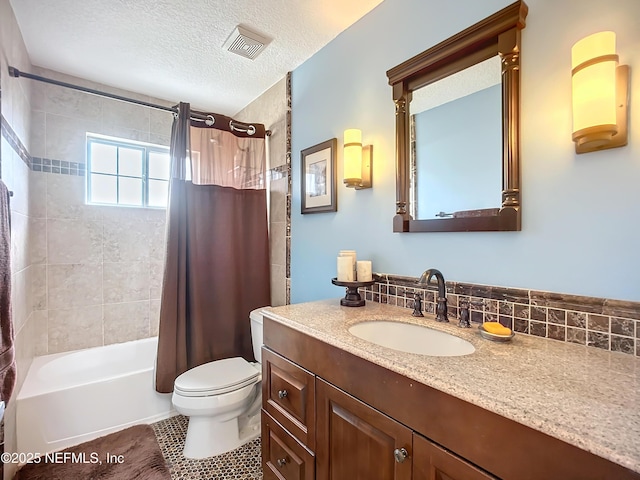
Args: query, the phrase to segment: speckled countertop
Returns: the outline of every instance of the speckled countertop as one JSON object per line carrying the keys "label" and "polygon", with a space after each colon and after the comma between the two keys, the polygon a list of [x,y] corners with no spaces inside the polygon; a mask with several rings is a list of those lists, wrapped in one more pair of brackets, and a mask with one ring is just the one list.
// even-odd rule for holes
{"label": "speckled countertop", "polygon": [[[482,339],[475,324],[471,329],[458,328],[455,321],[448,324],[437,323],[432,317],[413,318],[409,309],[369,302],[364,307],[352,308],[339,306],[339,299],[327,300],[269,308],[265,313],[274,320],[348,352],[441,391],[472,403],[617,463],[640,473],[640,359],[632,356],[553,340],[518,334],[509,343],[497,343]],[[476,350],[472,355],[455,357],[436,357],[400,352],[359,339],[348,332],[349,327],[362,321],[383,319],[423,325],[454,334],[471,342]]]}

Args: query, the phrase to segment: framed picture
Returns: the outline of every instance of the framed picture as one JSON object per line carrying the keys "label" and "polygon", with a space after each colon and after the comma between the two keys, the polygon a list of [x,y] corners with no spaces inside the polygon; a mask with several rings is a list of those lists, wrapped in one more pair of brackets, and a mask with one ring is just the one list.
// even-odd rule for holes
{"label": "framed picture", "polygon": [[301,151],[301,210],[302,214],[310,213],[333,212],[337,211],[336,159],[337,139],[334,138]]}

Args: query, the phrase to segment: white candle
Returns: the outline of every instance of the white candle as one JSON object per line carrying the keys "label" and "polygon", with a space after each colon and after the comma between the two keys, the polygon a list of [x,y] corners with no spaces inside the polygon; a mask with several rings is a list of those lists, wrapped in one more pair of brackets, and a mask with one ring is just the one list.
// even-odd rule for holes
{"label": "white candle", "polygon": [[350,282],[354,281],[354,275],[353,270],[352,257],[348,256],[337,256],[337,281]]}
{"label": "white candle", "polygon": [[357,261],[357,281],[362,282],[372,281],[372,261]]}
{"label": "white candle", "polygon": [[357,270],[356,267],[356,251],[354,250],[340,250],[339,252],[339,256],[342,257],[347,257],[351,258],[352,263],[353,277],[352,281],[356,279]]}

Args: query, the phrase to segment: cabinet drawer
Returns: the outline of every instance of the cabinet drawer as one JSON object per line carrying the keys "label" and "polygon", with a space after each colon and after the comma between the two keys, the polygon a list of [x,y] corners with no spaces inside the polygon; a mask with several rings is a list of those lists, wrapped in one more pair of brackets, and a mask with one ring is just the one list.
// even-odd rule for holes
{"label": "cabinet drawer", "polygon": [[315,476],[315,461],[314,456],[265,411],[262,409],[262,460],[264,480],[313,480]]}
{"label": "cabinet drawer", "polygon": [[286,429],[311,450],[315,450],[315,375],[275,353],[263,347],[262,352],[263,380],[262,388],[263,402],[263,408]]}

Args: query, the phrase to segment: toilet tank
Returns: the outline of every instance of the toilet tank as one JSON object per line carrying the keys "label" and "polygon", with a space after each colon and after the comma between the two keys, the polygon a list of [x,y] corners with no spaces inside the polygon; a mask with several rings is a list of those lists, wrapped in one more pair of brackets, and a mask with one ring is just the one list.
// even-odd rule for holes
{"label": "toilet tank", "polygon": [[267,307],[261,307],[250,312],[250,320],[252,341],[254,356],[257,362],[261,363],[261,348],[263,344],[263,324],[262,309]]}

